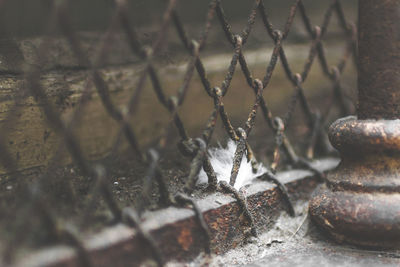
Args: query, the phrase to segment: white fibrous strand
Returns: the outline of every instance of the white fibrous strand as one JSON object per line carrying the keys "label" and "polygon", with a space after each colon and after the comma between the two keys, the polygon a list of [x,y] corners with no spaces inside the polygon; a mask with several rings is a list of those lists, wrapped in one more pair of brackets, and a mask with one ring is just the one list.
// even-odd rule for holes
{"label": "white fibrous strand", "polygon": [[[218,147],[210,148],[208,151],[210,161],[213,168],[217,177],[218,181],[225,181],[229,184],[232,169],[233,165],[234,154],[237,146],[235,142],[231,140],[229,140],[226,147],[222,147],[220,143]],[[266,168],[260,163],[258,164],[256,173],[253,173],[251,162],[247,162],[247,158],[244,154],[243,156],[236,181],[233,187],[238,190],[242,187],[246,185],[251,183],[256,177],[261,175],[266,172]],[[207,175],[202,168],[199,174],[198,184],[202,184],[207,183],[208,179]]]}

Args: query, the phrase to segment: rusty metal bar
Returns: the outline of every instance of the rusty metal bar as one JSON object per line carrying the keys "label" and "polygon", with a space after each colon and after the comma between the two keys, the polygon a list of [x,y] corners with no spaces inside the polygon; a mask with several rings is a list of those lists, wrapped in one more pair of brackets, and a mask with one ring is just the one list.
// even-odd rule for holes
{"label": "rusty metal bar", "polygon": [[387,0],[383,1],[371,0],[364,0],[359,2],[359,72],[358,85],[359,92],[358,119],[400,119],[400,25],[399,21],[400,17],[400,1],[396,0]]}
{"label": "rusty metal bar", "polygon": [[[166,261],[187,261],[192,260],[205,250],[205,243],[209,241],[197,222],[196,215],[192,210],[186,208],[171,207],[144,214],[141,228],[151,235]],[[121,224],[107,228],[86,240],[83,245],[87,252],[88,257],[94,266],[133,266],[146,265],[152,257],[153,252],[149,245],[145,245],[138,231]],[[197,202],[197,206],[204,218],[205,222],[209,225],[212,253],[221,254],[231,249],[241,243],[248,237],[245,230],[249,228],[245,221],[241,219],[242,211],[237,200],[229,195],[214,193]],[[246,197],[249,208],[255,217],[255,227],[261,232],[272,228],[285,206],[279,187],[271,183],[260,180],[246,188]],[[79,266],[78,254],[68,247],[57,246],[39,251],[26,257],[15,266],[46,266],[50,267],[73,266]],[[304,201],[308,199],[313,190],[319,183],[318,177],[311,171],[299,169],[277,173],[277,177],[284,183],[291,195],[291,199],[295,201]],[[329,171],[337,165],[337,159],[327,158],[313,163],[314,167],[322,172]]]}
{"label": "rusty metal bar", "polygon": [[398,22],[400,18],[400,0],[364,0],[359,2],[359,74],[358,81],[359,101],[357,113],[358,117],[348,117],[340,119],[331,125],[329,132],[329,137],[333,146],[340,151],[342,161],[336,170],[328,175],[326,184],[317,189],[310,203],[310,212],[311,218],[337,240],[365,246],[398,247],[400,242],[400,109],[400,26]]}

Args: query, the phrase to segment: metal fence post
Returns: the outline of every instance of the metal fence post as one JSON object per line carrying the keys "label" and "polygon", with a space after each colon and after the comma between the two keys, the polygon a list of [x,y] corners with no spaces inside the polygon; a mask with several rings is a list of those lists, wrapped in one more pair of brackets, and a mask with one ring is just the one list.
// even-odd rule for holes
{"label": "metal fence post", "polygon": [[359,48],[358,101],[357,117],[349,117],[340,119],[333,123],[330,128],[329,135],[331,142],[340,152],[342,160],[337,169],[328,175],[326,185],[321,186],[314,194],[310,203],[310,214],[312,219],[329,233],[337,240],[361,245],[391,247],[400,245],[400,62],[400,0],[361,0],[359,4]]}

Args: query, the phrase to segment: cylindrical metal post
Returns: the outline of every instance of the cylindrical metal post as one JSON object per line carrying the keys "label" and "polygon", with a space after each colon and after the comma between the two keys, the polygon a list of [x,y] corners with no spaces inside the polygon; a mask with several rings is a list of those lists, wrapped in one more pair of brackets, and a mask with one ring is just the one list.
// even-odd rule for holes
{"label": "cylindrical metal post", "polygon": [[400,1],[396,0],[361,0],[359,4],[359,71],[358,84],[359,96],[358,119],[396,119],[400,118],[400,18]]}
{"label": "cylindrical metal post", "polygon": [[330,128],[329,137],[332,145],[340,151],[342,160],[337,169],[328,175],[326,184],[317,189],[310,202],[310,214],[312,219],[329,233],[337,240],[361,245],[391,247],[400,245],[400,62],[400,0],[360,0],[359,5],[359,68],[358,87],[359,91],[357,117],[349,117],[337,120]]}

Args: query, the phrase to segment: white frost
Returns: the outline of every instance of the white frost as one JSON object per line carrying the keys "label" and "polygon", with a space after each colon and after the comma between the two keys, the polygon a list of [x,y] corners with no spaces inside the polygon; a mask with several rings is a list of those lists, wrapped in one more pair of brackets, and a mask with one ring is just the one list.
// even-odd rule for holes
{"label": "white frost", "polygon": [[[229,140],[225,148],[219,144],[219,147],[211,148],[208,151],[210,157],[210,161],[216,174],[218,181],[225,181],[229,184],[233,162],[234,154],[237,146],[235,142],[231,140]],[[262,174],[267,170],[261,163],[259,163],[257,172],[253,173],[252,169],[251,162],[247,162],[245,154],[242,159],[238,174],[236,181],[234,185],[235,189],[239,190],[243,186],[252,183],[253,179]],[[199,174],[198,184],[203,184],[208,182],[208,178],[203,169]]]}

